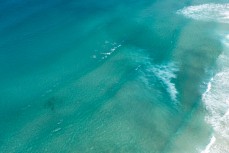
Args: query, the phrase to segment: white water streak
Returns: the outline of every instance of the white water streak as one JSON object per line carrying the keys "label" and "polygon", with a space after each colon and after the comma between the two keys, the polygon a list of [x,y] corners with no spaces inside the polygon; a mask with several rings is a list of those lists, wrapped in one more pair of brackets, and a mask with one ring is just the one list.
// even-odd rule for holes
{"label": "white water streak", "polygon": [[174,83],[172,83],[172,79],[174,79],[176,78],[176,74],[175,74],[178,70],[178,68],[174,65],[176,64],[170,63],[166,64],[168,65],[157,65],[148,69],[148,71],[153,73],[164,85],[165,86],[167,91],[170,95],[171,99],[175,102],[177,102],[177,97],[176,99],[178,92],[176,88]]}
{"label": "white water streak", "polygon": [[212,136],[212,137],[209,144],[206,146],[205,150],[200,153],[210,153],[210,149],[215,142],[216,140],[215,136]]}

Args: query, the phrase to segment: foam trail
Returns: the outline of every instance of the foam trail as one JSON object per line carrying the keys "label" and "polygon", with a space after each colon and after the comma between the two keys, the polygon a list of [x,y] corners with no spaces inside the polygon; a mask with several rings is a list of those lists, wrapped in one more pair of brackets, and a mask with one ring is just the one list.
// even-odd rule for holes
{"label": "foam trail", "polygon": [[178,68],[174,65],[176,64],[170,63],[163,65],[157,65],[152,67],[148,69],[148,72],[150,72],[158,78],[166,88],[166,89],[169,94],[171,98],[174,102],[177,102],[177,99],[176,99],[178,92],[176,88],[174,83],[172,83],[172,79],[174,79],[176,78],[176,74],[175,74],[178,70]]}
{"label": "foam trail", "polygon": [[133,57],[135,62],[137,62],[138,66],[134,69],[137,71],[140,71],[142,74],[140,78],[143,83],[150,87],[152,86],[152,80],[156,79],[157,81],[157,83],[161,84],[168,94],[172,102],[176,105],[178,104],[179,106],[179,103],[177,99],[178,89],[177,91],[176,86],[173,80],[177,78],[177,77],[176,73],[180,70],[179,69],[176,63],[169,61],[164,63],[156,64],[155,64],[151,58],[141,53],[145,51],[144,50],[140,50],[139,53],[132,54]]}

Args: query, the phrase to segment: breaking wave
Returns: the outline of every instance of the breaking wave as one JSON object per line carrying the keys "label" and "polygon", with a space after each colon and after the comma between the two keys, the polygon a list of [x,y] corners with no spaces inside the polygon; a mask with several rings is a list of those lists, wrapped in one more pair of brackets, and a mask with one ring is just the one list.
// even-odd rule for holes
{"label": "breaking wave", "polygon": [[[208,124],[212,126],[214,132],[213,133],[211,139],[209,143],[206,147],[201,153],[224,153],[228,152],[229,148],[229,93],[229,34],[224,33],[220,36],[223,36],[222,43],[224,47],[222,54],[218,57],[217,62],[217,66],[219,70],[210,80],[208,84],[205,92],[202,96],[202,100],[206,106],[207,112],[205,119]],[[208,3],[210,4],[205,4],[194,6],[189,6],[177,11],[177,14],[180,14],[186,17],[191,19],[209,22],[214,22],[226,24],[229,24],[229,3],[223,4]],[[220,29],[217,30],[221,31]]]}
{"label": "breaking wave", "polygon": [[[206,106],[207,112],[208,110],[208,114],[206,117],[206,122],[210,124],[213,127],[214,133],[211,140],[209,144],[206,148],[202,153],[223,153],[228,152],[229,148],[229,93],[229,61],[229,48],[226,44],[225,46],[224,52],[220,55],[218,59],[217,64],[220,70],[216,75],[212,77],[212,78],[208,84],[208,87],[206,91],[202,96],[202,99]],[[224,44],[227,40],[229,42],[227,39],[229,35],[227,35],[223,41]]]}
{"label": "breaking wave", "polygon": [[210,21],[224,23],[229,23],[229,3],[224,4],[220,4],[210,3],[209,4],[205,4],[194,6],[189,6],[177,11],[177,14],[181,14],[188,18],[195,19],[195,20]]}

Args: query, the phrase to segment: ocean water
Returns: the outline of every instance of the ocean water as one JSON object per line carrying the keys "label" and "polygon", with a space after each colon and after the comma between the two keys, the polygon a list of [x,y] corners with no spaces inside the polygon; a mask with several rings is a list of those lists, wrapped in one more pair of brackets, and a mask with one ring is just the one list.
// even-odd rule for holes
{"label": "ocean water", "polygon": [[110,0],[106,1],[86,0],[45,0],[34,1],[24,0],[0,0],[0,153],[7,153],[53,153],[162,153],[228,153],[229,147],[229,39],[229,5],[228,0],[160,0],[143,0],[139,1],[131,0]]}

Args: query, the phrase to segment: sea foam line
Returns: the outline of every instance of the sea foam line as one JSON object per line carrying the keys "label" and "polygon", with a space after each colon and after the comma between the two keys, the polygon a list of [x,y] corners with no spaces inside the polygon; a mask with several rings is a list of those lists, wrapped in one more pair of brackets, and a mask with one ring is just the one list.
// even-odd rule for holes
{"label": "sea foam line", "polygon": [[205,150],[204,150],[200,153],[210,153],[210,148],[212,147],[216,140],[215,136],[212,136],[212,137],[209,144],[206,146]]}

